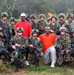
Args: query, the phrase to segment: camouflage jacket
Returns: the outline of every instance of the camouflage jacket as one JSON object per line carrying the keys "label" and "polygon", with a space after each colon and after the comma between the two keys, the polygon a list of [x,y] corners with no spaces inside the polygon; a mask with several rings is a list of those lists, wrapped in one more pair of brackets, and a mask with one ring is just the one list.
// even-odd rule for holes
{"label": "camouflage jacket", "polygon": [[36,26],[36,22],[32,22],[32,20],[30,23],[32,27],[33,30]]}
{"label": "camouflage jacket", "polygon": [[46,22],[44,21],[45,22],[39,21],[38,21],[37,25],[37,29],[40,30],[44,31],[45,30],[45,26],[47,26]]}
{"label": "camouflage jacket", "polygon": [[[18,35],[16,35],[11,40],[10,43],[12,45],[14,44],[15,45],[16,43],[19,44],[21,46],[21,48],[26,48],[28,46],[28,40],[26,39],[26,37],[22,36],[19,38],[19,36]],[[15,43],[15,44],[14,43]]]}
{"label": "camouflage jacket", "polygon": [[61,47],[60,45],[62,45],[63,50],[64,49],[69,50],[71,49],[71,42],[70,38],[68,34],[66,34],[65,37],[61,37],[63,36],[59,35],[55,42],[55,46],[60,49]]}
{"label": "camouflage jacket", "polygon": [[[31,37],[30,39],[34,42],[32,43],[36,43],[34,44],[40,49],[40,53],[43,49],[43,45],[41,41],[38,37],[34,39]],[[32,51],[33,51],[34,48],[29,49]],[[30,41],[29,44],[32,44]]]}

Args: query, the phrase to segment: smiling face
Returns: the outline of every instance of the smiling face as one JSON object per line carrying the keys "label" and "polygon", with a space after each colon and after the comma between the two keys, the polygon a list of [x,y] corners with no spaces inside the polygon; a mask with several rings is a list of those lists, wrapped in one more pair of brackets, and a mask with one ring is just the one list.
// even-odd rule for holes
{"label": "smiling face", "polygon": [[64,31],[62,31],[60,32],[63,37],[66,33],[65,31]]}

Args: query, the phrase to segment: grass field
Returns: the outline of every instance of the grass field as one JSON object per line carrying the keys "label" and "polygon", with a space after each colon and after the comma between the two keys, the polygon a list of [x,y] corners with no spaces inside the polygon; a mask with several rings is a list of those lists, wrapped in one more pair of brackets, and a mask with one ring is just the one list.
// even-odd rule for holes
{"label": "grass field", "polygon": [[[43,60],[41,60],[40,65],[40,69],[36,69],[35,66],[36,65],[32,65],[29,67],[24,66],[24,68],[20,68],[19,70],[20,71],[16,73],[12,70],[14,70],[14,67],[9,64],[6,64],[7,70],[3,71],[0,71],[0,75],[74,75],[74,63],[71,63],[70,69],[69,67],[67,70],[66,66],[62,66],[60,67],[56,65],[56,67],[54,68],[50,68],[50,65],[45,65],[43,64]],[[2,66],[0,63],[0,68]]]}

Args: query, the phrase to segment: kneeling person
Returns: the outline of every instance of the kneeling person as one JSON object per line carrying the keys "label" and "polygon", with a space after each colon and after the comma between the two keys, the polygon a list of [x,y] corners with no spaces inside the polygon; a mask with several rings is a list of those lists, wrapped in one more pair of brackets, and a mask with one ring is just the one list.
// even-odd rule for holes
{"label": "kneeling person", "polygon": [[28,45],[28,39],[27,41],[26,37],[22,36],[23,30],[20,26],[18,29],[17,27],[16,34],[11,40],[11,46],[14,51],[12,53],[14,60],[16,68],[15,66],[15,72],[18,72],[18,68],[20,64],[21,66],[24,62],[24,57],[22,53],[21,54],[22,50],[26,51],[25,50]]}
{"label": "kneeling person", "polygon": [[34,63],[35,64],[37,69],[39,68],[39,61],[41,52],[43,49],[43,45],[41,41],[37,36],[38,36],[38,30],[37,29],[33,29],[32,31],[32,35],[29,40],[30,44],[31,45],[29,45],[31,49],[30,48],[31,55],[30,56],[32,65]]}

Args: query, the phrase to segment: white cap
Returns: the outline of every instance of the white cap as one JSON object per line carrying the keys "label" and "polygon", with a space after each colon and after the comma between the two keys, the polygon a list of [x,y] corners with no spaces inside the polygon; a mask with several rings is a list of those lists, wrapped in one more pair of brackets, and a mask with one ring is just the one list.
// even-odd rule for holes
{"label": "white cap", "polygon": [[25,13],[21,13],[21,16],[26,16],[26,14]]}

